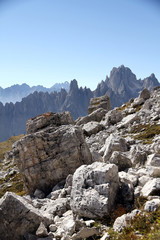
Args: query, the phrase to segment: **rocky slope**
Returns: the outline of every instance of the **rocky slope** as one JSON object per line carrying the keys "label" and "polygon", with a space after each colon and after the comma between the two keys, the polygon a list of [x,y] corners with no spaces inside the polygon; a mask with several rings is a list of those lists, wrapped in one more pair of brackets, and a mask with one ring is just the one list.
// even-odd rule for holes
{"label": "rocky slope", "polygon": [[[106,94],[110,97],[111,107],[119,106],[133,97],[137,97],[139,93],[144,87],[150,90],[155,86],[159,85],[158,81],[153,74],[149,77],[143,80],[137,80],[135,75],[131,71],[130,69],[123,66],[123,65],[118,68],[113,68],[110,74],[110,78],[107,77],[105,81],[103,81],[98,85],[96,90],[92,92],[89,88],[79,88],[76,80],[71,81],[70,88],[68,92],[64,89],[59,92],[54,92],[48,93],[53,90],[54,89],[44,90],[49,92],[35,92],[24,98],[23,98],[21,102],[11,103],[7,103],[3,106],[0,102],[0,141],[5,141],[11,136],[25,133],[25,124],[28,119],[40,114],[50,111],[57,112],[70,111],[74,119],[78,118],[78,117],[87,115],[87,110],[89,103],[90,99],[94,97],[98,97]],[[36,91],[40,91],[42,87],[38,87]],[[28,89],[27,85],[24,86]]]}
{"label": "rocky slope", "polygon": [[19,85],[17,84],[7,88],[4,88],[0,87],[0,102],[4,103],[3,104],[12,102],[13,103],[20,102],[22,99],[23,98],[36,91],[39,92],[46,92],[50,93],[56,91],[56,92],[60,92],[62,88],[66,90],[68,93],[69,89],[69,84],[67,81],[63,83],[58,83],[54,84],[51,88],[46,88],[40,85],[31,87],[29,85],[25,84]]}
{"label": "rocky slope", "polygon": [[[102,97],[92,100],[90,107],[93,111],[88,115],[78,119],[74,122],[69,112],[58,114],[48,112],[27,121],[27,135],[14,144],[12,154],[22,176],[27,194],[21,197],[13,193],[6,193],[0,200],[0,236],[7,240],[14,239],[42,239],[52,240],[59,239],[73,240],[84,239],[159,239],[160,234],[157,230],[159,226],[160,185],[160,88],[156,87],[151,93],[145,88],[139,96],[118,108],[110,109],[109,98]],[[145,230],[147,223],[151,230]],[[97,109],[93,109],[94,104],[97,103]],[[123,229],[127,229],[125,235]],[[106,104],[103,103],[106,98]],[[118,235],[120,230],[122,234]]]}

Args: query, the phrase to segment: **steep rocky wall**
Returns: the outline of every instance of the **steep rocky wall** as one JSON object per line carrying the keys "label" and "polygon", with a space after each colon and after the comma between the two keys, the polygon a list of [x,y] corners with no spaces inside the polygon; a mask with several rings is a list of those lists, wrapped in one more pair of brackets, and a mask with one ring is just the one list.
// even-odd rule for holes
{"label": "steep rocky wall", "polygon": [[51,190],[54,185],[63,180],[70,174],[74,173],[77,168],[83,164],[88,164],[92,162],[92,157],[88,147],[84,139],[83,133],[81,127],[72,125],[73,124],[73,120],[69,112],[65,112],[62,114],[52,114],[50,113],[38,116],[32,120],[29,120],[27,124],[27,131],[31,134],[28,134],[20,140],[15,143],[13,152],[14,154],[14,158],[19,168],[23,178],[25,186],[27,192],[32,193],[37,189],[39,189],[47,193]]}

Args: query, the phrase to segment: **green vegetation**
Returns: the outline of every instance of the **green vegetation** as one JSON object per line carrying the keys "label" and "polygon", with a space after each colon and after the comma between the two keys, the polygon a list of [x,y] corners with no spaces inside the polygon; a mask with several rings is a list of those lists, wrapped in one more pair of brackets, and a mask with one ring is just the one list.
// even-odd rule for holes
{"label": "green vegetation", "polygon": [[135,240],[155,240],[160,239],[160,209],[155,212],[147,213],[145,212],[141,212],[143,213],[137,215],[133,221],[131,226],[127,228],[126,228],[120,233],[114,232],[111,228],[108,232],[110,236],[108,239],[111,240],[130,240],[128,239]]}
{"label": "green vegetation", "polygon": [[16,141],[23,137],[25,135],[20,135],[18,136],[14,136],[9,138],[8,141],[7,141],[0,143],[0,172],[4,173],[3,174],[3,177],[0,178],[0,197],[2,197],[5,193],[7,191],[15,192],[17,194],[21,196],[22,195],[24,195],[23,185],[23,181],[21,175],[16,169],[16,165],[13,160],[14,159],[2,160],[4,159],[4,155],[7,151],[11,151],[12,149],[12,144]]}
{"label": "green vegetation", "polygon": [[22,138],[24,135],[20,135],[18,136],[13,136],[11,137],[6,141],[0,143],[0,160],[3,160],[4,159],[4,155],[7,151],[11,151],[12,149],[12,144]]}
{"label": "green vegetation", "polygon": [[7,175],[8,176],[2,179],[0,179],[0,197],[1,197],[8,191],[13,192],[21,196],[25,193],[23,189],[23,181],[21,176],[20,173],[15,173],[14,176],[10,177]]}
{"label": "green vegetation", "polygon": [[152,125],[150,124],[148,124],[144,125],[140,124],[136,127],[133,128],[130,133],[133,133],[137,135],[133,136],[134,138],[138,140],[142,140],[144,144],[151,144],[152,142],[153,137],[156,135],[160,134],[160,125],[156,125],[156,123]]}

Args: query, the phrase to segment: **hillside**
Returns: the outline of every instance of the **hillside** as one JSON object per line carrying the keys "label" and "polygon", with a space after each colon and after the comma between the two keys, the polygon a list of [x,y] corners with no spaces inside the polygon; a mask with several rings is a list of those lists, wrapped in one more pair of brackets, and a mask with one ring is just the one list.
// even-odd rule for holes
{"label": "hillside", "polygon": [[59,92],[35,92],[24,98],[23,98],[21,102],[11,103],[7,103],[3,106],[0,102],[0,141],[5,141],[11,136],[16,135],[25,134],[25,124],[28,119],[40,114],[51,111],[52,112],[57,112],[70,111],[74,119],[77,119],[78,117],[87,115],[87,111],[89,104],[90,98],[101,96],[105,94],[110,97],[111,105],[112,108],[119,106],[130,99],[137,97],[139,93],[144,87],[150,90],[155,86],[159,85],[158,81],[153,74],[149,77],[143,80],[137,80],[135,75],[131,71],[130,69],[125,67],[123,65],[118,68],[113,68],[110,74],[110,77],[100,83],[97,87],[95,91],[92,91],[88,88],[79,88],[76,80],[71,81],[68,93],[64,88]]}
{"label": "hillside", "polygon": [[[27,240],[32,239],[69,239],[76,240],[80,239],[125,240],[132,239],[143,240],[160,239],[160,233],[160,169],[160,150],[159,146],[160,138],[160,87],[156,87],[151,93],[145,88],[137,98],[133,99],[119,107],[110,110],[110,99],[106,96],[95,98],[91,100],[89,108],[90,114],[78,119],[74,122],[69,112],[57,113],[48,112],[37,116],[27,121],[27,134],[15,143],[11,152],[7,154],[1,164],[8,162],[10,157],[20,172],[24,183],[25,196],[21,197],[13,193],[6,193],[0,200],[0,235],[9,240],[13,238],[19,240],[23,238]],[[9,175],[4,173],[7,180]],[[6,173],[10,171],[6,168]],[[19,194],[22,195],[21,188]]]}

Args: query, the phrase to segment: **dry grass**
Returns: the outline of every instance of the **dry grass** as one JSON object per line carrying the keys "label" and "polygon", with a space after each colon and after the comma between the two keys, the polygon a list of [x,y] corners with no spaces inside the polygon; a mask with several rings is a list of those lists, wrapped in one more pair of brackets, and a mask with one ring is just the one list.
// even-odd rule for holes
{"label": "dry grass", "polygon": [[134,138],[138,140],[142,140],[144,144],[151,144],[152,142],[153,137],[160,134],[160,125],[154,124],[153,125],[149,124],[144,125],[140,124],[137,127],[132,129],[130,133],[133,133],[137,135],[133,136]]}
{"label": "dry grass", "polygon": [[5,153],[12,150],[12,144],[16,141],[22,138],[25,135],[20,135],[18,136],[14,136],[9,138],[7,141],[3,142],[0,143],[0,161],[1,159],[0,165],[0,169],[1,171],[6,173],[5,176],[6,177],[0,178],[0,197],[1,197],[6,193],[4,192],[8,191],[14,192],[19,195],[24,195],[23,185],[23,181],[21,175],[21,174],[14,170],[12,174],[9,173],[16,165],[13,160],[7,160],[3,161]]}
{"label": "dry grass", "polygon": [[13,136],[11,137],[6,141],[0,143],[0,160],[3,160],[4,159],[4,155],[7,151],[11,151],[12,149],[12,144],[22,138],[24,135],[20,135],[18,136]]}
{"label": "dry grass", "polygon": [[122,111],[129,107],[131,104],[132,103],[128,102],[124,104],[116,110],[121,111]]}

